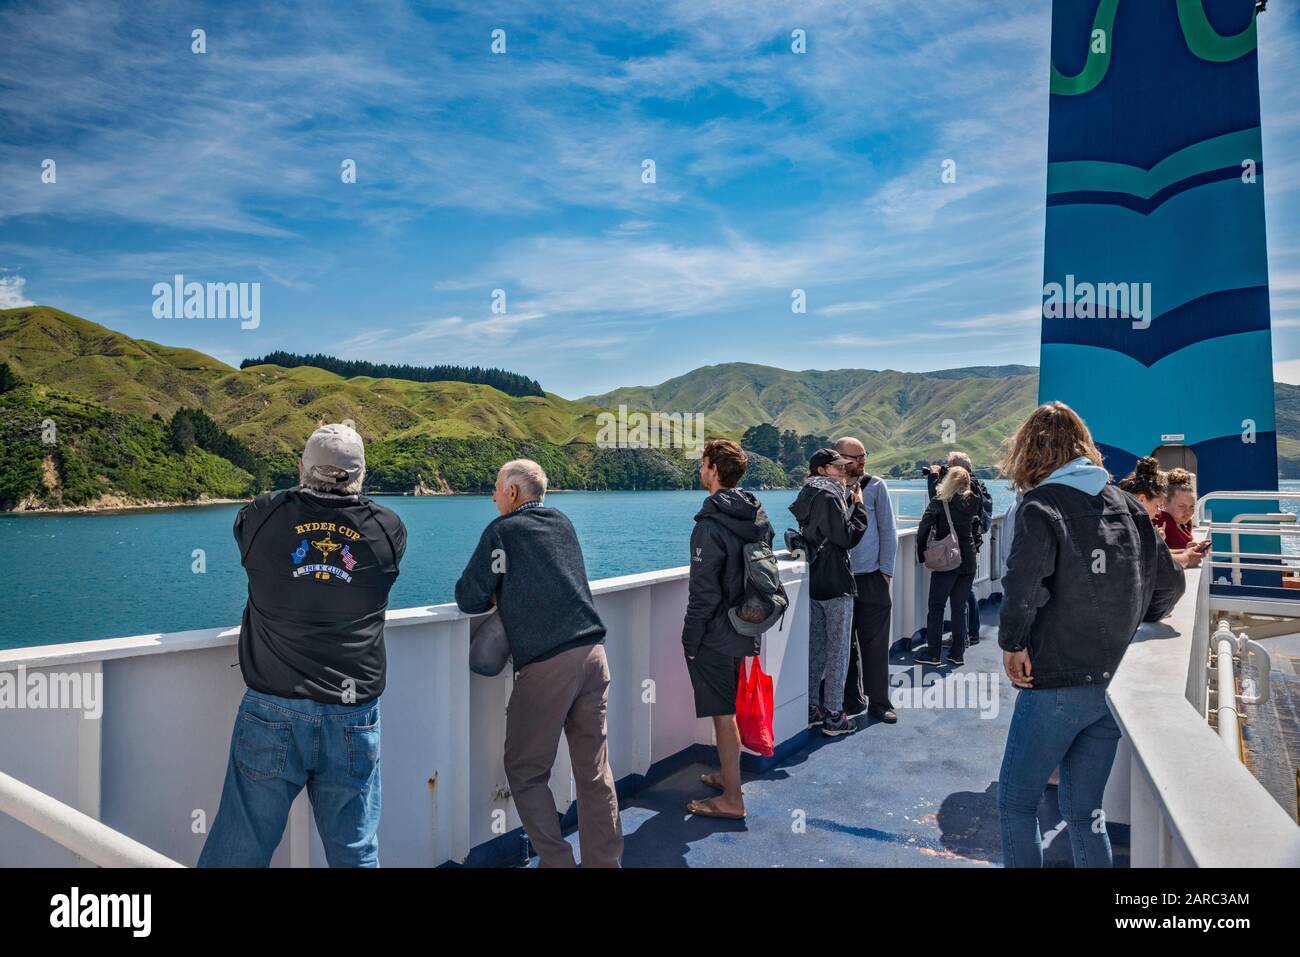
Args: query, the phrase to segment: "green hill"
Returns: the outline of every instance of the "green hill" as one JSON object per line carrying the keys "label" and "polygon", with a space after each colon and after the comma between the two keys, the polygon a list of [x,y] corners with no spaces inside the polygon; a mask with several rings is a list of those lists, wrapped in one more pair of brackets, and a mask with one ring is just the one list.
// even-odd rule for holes
{"label": "green hill", "polygon": [[[512,457],[531,457],[546,464],[556,488],[693,488],[696,463],[680,449],[603,449],[596,446],[598,408],[554,395],[512,397],[490,386],[454,381],[431,382],[342,376],[316,367],[251,366],[239,371],[199,352],[134,339],[54,308],[35,306],[0,311],[0,357],[26,385],[8,394],[0,410],[0,509],[72,506],[244,495],[258,490],[251,474],[203,450],[168,448],[167,425],[179,408],[201,409],[221,428],[265,460],[274,485],[293,484],[298,455],[307,437],[321,422],[352,420],[368,443],[369,489],[376,491],[489,491],[500,463]],[[58,425],[58,445],[49,448],[31,440],[46,418]],[[755,483],[784,481],[783,473],[773,463],[757,464],[750,477]]]}
{"label": "green hill", "polygon": [[24,380],[58,388],[121,412],[169,417],[180,407],[202,408],[232,434],[263,455],[297,451],[320,422],[352,419],[366,439],[426,437],[457,438],[494,435],[562,444],[595,437],[597,409],[552,395],[513,397],[488,386],[456,382],[417,382],[397,379],[347,378],[313,367],[252,366],[240,371],[194,350],[172,348],[130,337],[44,305],[0,311],[0,357]]}
{"label": "green hill", "polygon": [[[0,395],[0,510],[245,496],[265,481],[217,454],[169,440],[169,424],[179,408],[200,409],[225,433],[253,452],[256,471],[276,485],[293,484],[298,454],[308,435],[322,422],[351,419],[368,443],[369,488],[374,491],[484,491],[490,489],[497,467],[508,458],[524,456],[542,461],[557,488],[689,488],[695,485],[695,462],[679,449],[610,449],[596,445],[599,413],[619,408],[704,414],[706,435],[740,438],[747,428],[765,423],[806,436],[858,435],[868,444],[873,469],[908,474],[917,461],[935,461],[953,445],[967,449],[978,464],[992,464],[999,444],[1036,403],[1037,370],[1024,366],[985,366],[925,373],[844,369],[791,371],[743,362],[704,367],[654,386],[630,387],[574,401],[555,395],[511,396],[487,385],[342,376],[317,367],[258,365],[237,370],[197,351],[138,340],[51,307],[0,310],[0,357],[24,384]],[[1283,477],[1300,476],[1300,387],[1277,383],[1278,453]],[[779,463],[756,455],[746,483],[773,485],[789,482]],[[46,420],[56,423],[57,443],[41,441]],[[236,445],[227,438],[205,447],[221,451]]]}
{"label": "green hill", "polygon": [[[707,433],[738,433],[750,426],[767,422],[783,430],[834,437],[848,433],[862,438],[871,451],[873,467],[885,470],[897,464],[923,459],[933,460],[955,444],[967,449],[977,461],[989,462],[1002,440],[1034,406],[1037,393],[1037,371],[1025,366],[990,367],[925,374],[866,370],[790,371],[742,362],[700,368],[656,386],[626,388],[580,400],[602,407],[628,406],[704,413]],[[949,421],[956,438],[945,442]]]}

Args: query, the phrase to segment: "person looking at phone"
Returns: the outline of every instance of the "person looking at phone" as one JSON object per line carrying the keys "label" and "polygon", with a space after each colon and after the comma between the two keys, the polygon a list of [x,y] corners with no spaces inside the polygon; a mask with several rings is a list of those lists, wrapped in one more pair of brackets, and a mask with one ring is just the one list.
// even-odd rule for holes
{"label": "person looking at phone", "polygon": [[[1160,539],[1165,542],[1175,560],[1184,568],[1198,568],[1211,545],[1208,539],[1199,543],[1192,540],[1190,533],[1184,533],[1175,521],[1170,522],[1179,534],[1175,540],[1182,544],[1176,546],[1170,542],[1165,526],[1160,519],[1169,496],[1168,475],[1160,470],[1158,460],[1150,456],[1138,459],[1133,472],[1116,483],[1121,489],[1133,495],[1144,507]],[[1182,476],[1191,476],[1186,470],[1178,469],[1180,482],[1188,481]],[[1180,499],[1185,489],[1179,488]],[[1194,505],[1194,492],[1191,497]]]}
{"label": "person looking at phone", "polygon": [[1167,492],[1164,506],[1158,511],[1155,520],[1171,550],[1180,550],[1194,545],[1191,522],[1194,515],[1196,499],[1195,488],[1195,476],[1184,468],[1175,468],[1166,473]]}

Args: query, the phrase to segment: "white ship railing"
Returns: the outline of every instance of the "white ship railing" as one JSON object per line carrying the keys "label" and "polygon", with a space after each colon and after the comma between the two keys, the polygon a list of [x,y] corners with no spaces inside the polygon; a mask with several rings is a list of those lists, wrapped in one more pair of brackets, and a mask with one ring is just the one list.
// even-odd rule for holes
{"label": "white ship railing", "polygon": [[29,786],[6,774],[0,773],[0,813],[6,814],[52,840],[91,864],[102,867],[125,867],[140,868],[181,867],[178,863],[131,839],[83,813]]}
{"label": "white ship railing", "polygon": [[[0,651],[0,672],[65,678],[74,675],[102,682],[102,718],[60,709],[0,709],[0,768],[31,786],[25,797],[47,796],[184,865],[195,864],[217,806],[229,752],[232,721],[244,687],[235,656],[239,628],[221,628]],[[380,860],[391,866],[430,866],[460,860],[519,826],[502,765],[506,706],[513,678],[508,672],[492,679],[471,676],[466,660],[474,619],[450,605],[390,610],[387,621],[388,685],[382,698],[384,811],[380,831]],[[608,716],[610,761],[617,780],[632,779],[697,744],[712,744],[711,721],[696,719],[680,643],[689,568],[682,567],[592,582],[596,606],[609,631],[606,646],[612,677]],[[793,603],[782,627],[764,639],[763,664],[775,683],[775,731],[777,742],[792,742],[807,731],[807,606],[803,564],[785,561],[781,570]],[[63,845],[49,821],[26,813],[0,819],[0,866],[80,864],[78,848]],[[908,639],[926,623],[928,573],[916,560],[915,529],[900,529],[893,590],[892,640]],[[324,866],[323,855],[304,796],[295,804],[275,866]],[[551,782],[559,807],[573,798],[566,750],[561,747]],[[993,535],[980,556],[976,593],[985,598],[993,589]]]}
{"label": "white ship railing", "polygon": [[[0,866],[72,865],[97,860],[45,818],[22,808],[56,800],[171,861],[195,864],[216,808],[229,754],[231,723],[244,688],[235,653],[237,627],[0,651],[0,671],[48,675],[84,674],[102,681],[102,718],[56,709],[0,709],[0,767],[30,787],[5,804],[0,820]],[[1205,719],[1206,693],[1202,666],[1198,703],[1188,662],[1208,659],[1208,623],[1207,576],[1189,572],[1189,592],[1169,622],[1144,628],[1110,688],[1110,701],[1125,734],[1105,808],[1111,821],[1132,824],[1133,863],[1300,863],[1295,826],[1241,764],[1228,758]],[[389,683],[382,700],[384,812],[380,831],[380,858],[387,866],[430,866],[466,858],[519,826],[501,763],[511,674],[489,679],[471,676],[466,662],[473,620],[450,605],[391,610],[388,617]],[[696,719],[679,640],[689,571],[684,567],[596,581],[592,591],[606,627],[612,682],[608,713],[610,761],[617,779],[627,781],[697,744],[711,744],[711,722]],[[775,739],[792,743],[807,731],[807,602],[802,564],[786,561],[781,570],[793,603],[782,629],[765,636],[762,664],[775,679]],[[893,639],[908,639],[925,624],[928,572],[916,562],[916,529],[902,529],[893,582]],[[273,865],[324,866],[324,858],[305,799],[299,798]],[[997,589],[999,517],[981,554],[977,591],[982,598]],[[551,782],[560,808],[573,798],[566,749],[560,748]]]}
{"label": "white ship railing", "polygon": [[[1232,654],[1225,660],[1211,651],[1212,630],[1225,611],[1250,605],[1296,615],[1300,605],[1211,596],[1211,575],[1198,568],[1186,571],[1187,592],[1168,619],[1142,625],[1107,691],[1107,701],[1123,733],[1105,796],[1104,811],[1107,821],[1129,824],[1132,867],[1176,866],[1219,867],[1300,866],[1300,829],[1220,737],[1237,731],[1235,681],[1230,672],[1217,672],[1217,687],[1212,687],[1210,662],[1231,668]],[[1207,723],[1212,691],[1219,700],[1218,731]]]}

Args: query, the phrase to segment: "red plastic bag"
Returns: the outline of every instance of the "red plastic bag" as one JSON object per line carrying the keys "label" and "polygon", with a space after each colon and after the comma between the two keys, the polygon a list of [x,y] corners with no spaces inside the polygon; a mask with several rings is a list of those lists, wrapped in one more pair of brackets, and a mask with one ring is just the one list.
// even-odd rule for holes
{"label": "red plastic bag", "polygon": [[755,655],[747,675],[745,664],[742,663],[736,701],[736,715],[742,746],[763,756],[772,756],[774,752],[773,712],[774,708],[774,688],[772,678],[763,672],[759,658]]}

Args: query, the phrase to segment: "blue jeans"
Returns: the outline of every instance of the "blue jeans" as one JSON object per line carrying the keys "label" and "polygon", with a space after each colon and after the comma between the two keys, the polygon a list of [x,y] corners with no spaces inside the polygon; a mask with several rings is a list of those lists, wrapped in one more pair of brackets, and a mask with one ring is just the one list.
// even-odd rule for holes
{"label": "blue jeans", "polygon": [[1004,867],[1042,867],[1043,853],[1037,808],[1053,769],[1060,768],[1058,803],[1067,828],[1075,867],[1111,867],[1111,847],[1101,812],[1103,796],[1121,733],[1105,703],[1105,687],[1089,685],[1055,689],[1019,690],[999,776],[998,799]]}
{"label": "blue jeans", "polygon": [[249,689],[238,708],[220,806],[198,862],[199,867],[268,866],[285,830],[291,804],[305,785],[329,866],[378,867],[378,828],[380,816],[380,719],[378,699],[359,705],[332,704],[265,694]]}

